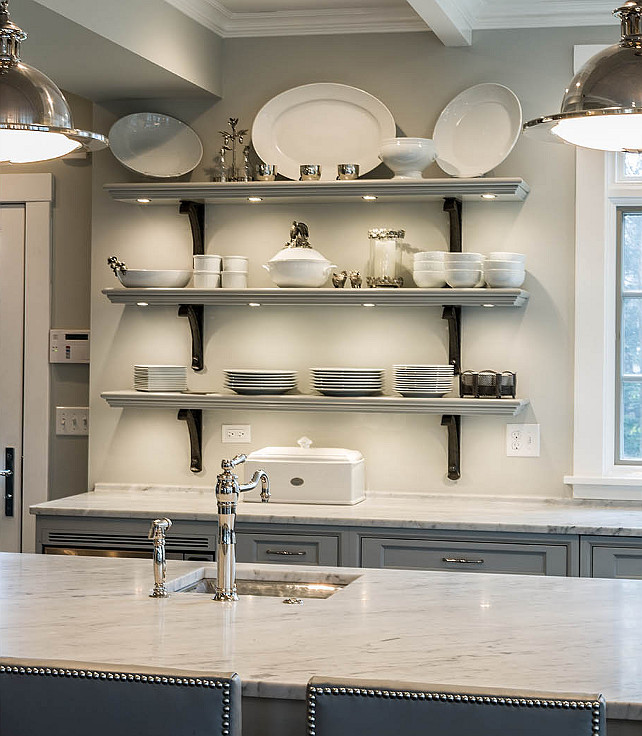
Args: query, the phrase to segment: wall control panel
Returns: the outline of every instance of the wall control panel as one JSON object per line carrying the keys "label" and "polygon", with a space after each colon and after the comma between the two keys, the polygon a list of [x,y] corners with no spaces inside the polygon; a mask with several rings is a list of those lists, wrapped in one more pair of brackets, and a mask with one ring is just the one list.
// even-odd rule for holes
{"label": "wall control panel", "polygon": [[56,435],[75,435],[77,436],[88,435],[89,425],[89,411],[88,407],[56,407]]}
{"label": "wall control panel", "polygon": [[55,329],[50,331],[50,353],[49,363],[89,363],[90,334],[88,330],[65,330]]}

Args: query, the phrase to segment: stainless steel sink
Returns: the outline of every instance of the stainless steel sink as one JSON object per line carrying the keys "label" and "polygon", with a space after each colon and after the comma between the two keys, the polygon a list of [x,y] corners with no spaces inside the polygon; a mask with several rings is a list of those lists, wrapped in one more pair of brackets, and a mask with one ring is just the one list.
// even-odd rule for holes
{"label": "stainless steel sink", "polygon": [[[307,573],[299,575],[290,572],[286,573],[276,571],[272,573],[257,573],[251,578],[239,578],[236,582],[238,595],[279,597],[284,598],[310,598],[323,599],[328,598],[348,585],[360,576],[355,575],[316,573]],[[216,578],[211,576],[212,570],[203,568],[194,574],[172,581],[167,588],[177,593],[200,593],[213,595],[216,587]]]}

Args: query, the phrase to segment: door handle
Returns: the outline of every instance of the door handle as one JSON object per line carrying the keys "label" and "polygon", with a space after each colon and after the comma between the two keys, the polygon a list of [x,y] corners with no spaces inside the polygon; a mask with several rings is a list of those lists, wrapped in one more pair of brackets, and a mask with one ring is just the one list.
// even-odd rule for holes
{"label": "door handle", "polygon": [[4,504],[5,516],[10,517],[14,517],[14,481],[15,459],[15,448],[7,447],[5,450],[5,469],[0,470],[0,476],[3,476],[5,480],[4,497]]}

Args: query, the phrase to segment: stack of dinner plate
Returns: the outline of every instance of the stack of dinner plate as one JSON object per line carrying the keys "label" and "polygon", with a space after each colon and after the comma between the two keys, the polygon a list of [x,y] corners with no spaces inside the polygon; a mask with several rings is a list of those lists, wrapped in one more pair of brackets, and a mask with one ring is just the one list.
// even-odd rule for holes
{"label": "stack of dinner plate", "polygon": [[311,368],[312,387],[325,396],[342,396],[351,397],[376,395],[382,393],[385,374],[385,369],[379,368],[357,368],[331,367],[327,368]]}
{"label": "stack of dinner plate", "polygon": [[253,395],[269,394],[273,395],[282,394],[296,388],[297,374],[295,370],[235,369],[225,369],[225,386],[238,394]]}
{"label": "stack of dinner plate", "polygon": [[403,364],[394,366],[394,389],[406,397],[429,398],[442,397],[453,389],[454,371],[454,365],[420,365]]}
{"label": "stack of dinner plate", "polygon": [[175,365],[134,365],[134,389],[141,391],[175,392],[187,391],[187,367]]}

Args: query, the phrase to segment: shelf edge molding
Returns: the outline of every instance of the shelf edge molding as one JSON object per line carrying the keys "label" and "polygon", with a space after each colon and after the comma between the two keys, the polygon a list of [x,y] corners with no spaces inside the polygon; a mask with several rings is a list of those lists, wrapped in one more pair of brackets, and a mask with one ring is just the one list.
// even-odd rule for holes
{"label": "shelf edge molding", "polygon": [[112,407],[121,408],[196,409],[210,410],[225,409],[277,411],[352,412],[375,413],[412,413],[468,416],[485,415],[514,416],[523,411],[530,403],[529,399],[473,399],[451,398],[408,398],[393,396],[365,397],[330,397],[311,395],[248,396],[220,394],[141,392],[132,390],[102,392],[101,397]]}

